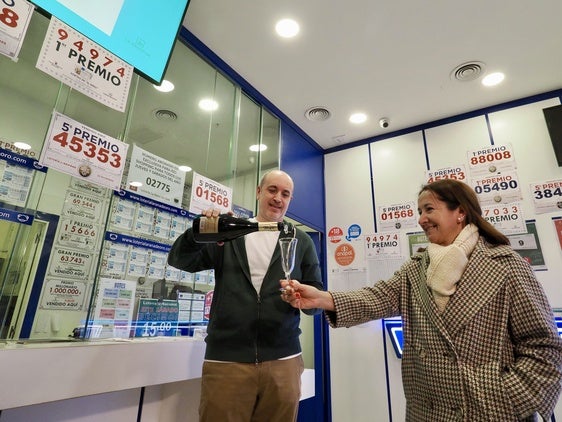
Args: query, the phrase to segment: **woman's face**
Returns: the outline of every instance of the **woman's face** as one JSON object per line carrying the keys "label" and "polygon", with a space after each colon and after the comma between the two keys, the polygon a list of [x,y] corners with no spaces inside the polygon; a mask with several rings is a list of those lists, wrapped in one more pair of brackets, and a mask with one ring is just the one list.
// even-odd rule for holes
{"label": "woman's face", "polygon": [[426,190],[421,193],[418,198],[418,202],[419,224],[427,236],[430,242],[444,246],[451,245],[465,225],[465,213],[459,208],[451,211],[447,208],[446,203],[438,199],[434,193]]}

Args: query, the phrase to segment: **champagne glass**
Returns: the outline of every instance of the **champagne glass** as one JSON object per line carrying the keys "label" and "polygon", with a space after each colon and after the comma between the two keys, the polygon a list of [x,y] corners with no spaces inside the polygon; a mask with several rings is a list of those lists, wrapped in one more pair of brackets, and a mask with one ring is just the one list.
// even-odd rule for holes
{"label": "champagne glass", "polygon": [[282,266],[285,276],[285,278],[288,282],[290,279],[290,275],[294,267],[295,261],[295,255],[298,238],[280,238],[279,242],[281,253],[281,258]]}

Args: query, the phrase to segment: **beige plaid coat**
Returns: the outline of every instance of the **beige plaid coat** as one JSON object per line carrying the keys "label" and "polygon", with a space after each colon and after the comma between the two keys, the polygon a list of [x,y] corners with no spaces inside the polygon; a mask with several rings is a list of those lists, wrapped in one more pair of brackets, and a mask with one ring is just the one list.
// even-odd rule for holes
{"label": "beige plaid coat", "polygon": [[379,282],[374,287],[348,292],[332,292],[336,311],[325,313],[331,327],[348,327],[376,319],[401,315],[403,320],[404,338],[404,350],[402,362],[402,376],[406,402],[406,420],[414,422],[489,421],[501,422],[531,420],[537,411],[547,421],[557,402],[561,390],[562,368],[562,340],[558,337],[553,314],[546,297],[531,268],[520,256],[507,246],[490,247],[481,237],[470,258],[467,266],[444,312],[440,315],[425,282],[425,271],[429,260],[427,252],[416,255],[388,280]]}

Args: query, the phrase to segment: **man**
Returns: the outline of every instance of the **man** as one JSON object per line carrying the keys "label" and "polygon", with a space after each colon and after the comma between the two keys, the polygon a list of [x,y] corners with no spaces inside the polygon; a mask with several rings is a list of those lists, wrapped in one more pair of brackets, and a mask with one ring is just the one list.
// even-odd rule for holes
{"label": "man", "polygon": [[[196,272],[211,268],[215,270],[215,287],[206,340],[207,344],[203,372],[199,413],[201,422],[247,422],[252,421],[287,422],[296,420],[300,393],[300,377],[304,369],[299,338],[300,311],[283,302],[279,295],[279,281],[284,278],[277,239],[288,234],[276,232],[256,232],[223,244],[199,244],[194,242],[192,231],[189,229],[175,241],[168,258],[168,264],[185,271]],[[283,171],[273,170],[264,175],[257,189],[258,211],[256,220],[262,222],[282,222],[293,195],[294,184],[290,176]],[[294,229],[287,235],[298,238],[294,270],[290,277],[319,289],[323,288],[317,255],[311,238],[302,230]],[[218,216],[219,210],[205,210],[202,214],[208,217]],[[307,310],[306,314],[315,314],[320,310]]]}

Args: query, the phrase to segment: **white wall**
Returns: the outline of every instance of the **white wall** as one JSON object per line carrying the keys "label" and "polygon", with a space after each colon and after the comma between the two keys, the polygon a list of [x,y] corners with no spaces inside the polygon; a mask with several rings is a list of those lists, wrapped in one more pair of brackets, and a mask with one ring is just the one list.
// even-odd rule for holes
{"label": "white wall", "polygon": [[[558,98],[547,100],[503,110],[408,134],[332,153],[325,156],[326,216],[326,230],[339,225],[345,232],[351,224],[360,224],[363,233],[373,232],[377,206],[415,201],[420,187],[426,180],[425,171],[466,164],[467,151],[490,145],[512,144],[517,164],[517,173],[523,196],[523,217],[527,220],[536,220],[538,235],[548,270],[536,272],[554,308],[562,308],[562,296],[559,285],[559,275],[562,271],[562,252],[551,218],[562,213],[535,214],[529,185],[533,182],[562,179],[562,168],[558,167],[541,109],[561,103]],[[396,357],[389,340],[384,350],[382,325],[380,320],[352,328],[330,330],[330,361],[333,422],[352,421],[357,422],[379,420],[391,420],[402,421],[405,415],[405,403],[401,381],[400,360]],[[334,264],[333,249],[328,238],[328,289],[333,290],[355,289],[373,283],[381,277],[376,268],[364,261],[365,270],[346,271]],[[562,419],[562,404],[558,403],[555,413],[556,418]],[[413,230],[401,230],[402,237]],[[384,375],[388,369],[388,383]]]}

